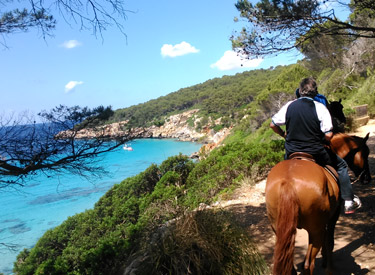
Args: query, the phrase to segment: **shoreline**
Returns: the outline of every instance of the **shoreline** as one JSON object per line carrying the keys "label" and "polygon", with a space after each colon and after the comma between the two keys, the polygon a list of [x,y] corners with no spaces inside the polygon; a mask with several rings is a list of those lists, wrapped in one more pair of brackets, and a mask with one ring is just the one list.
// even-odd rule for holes
{"label": "shoreline", "polygon": [[[160,126],[140,127],[130,129],[126,129],[126,125],[128,121],[117,122],[109,124],[93,129],[83,129],[76,132],[69,130],[61,132],[56,135],[56,138],[61,138],[88,139],[99,138],[109,140],[120,140],[126,142],[136,139],[154,138],[157,139],[174,139],[182,141],[201,143],[202,145],[199,151],[194,154],[194,157],[198,157],[199,153],[207,154],[222,143],[226,137],[230,134],[232,127],[227,128],[223,128],[218,131],[212,129],[214,125],[220,125],[220,119],[212,121],[200,129],[199,132],[197,126],[201,119],[197,117],[196,113],[200,110],[195,109],[171,116],[166,119],[164,124]],[[194,123],[190,126],[192,118]]]}

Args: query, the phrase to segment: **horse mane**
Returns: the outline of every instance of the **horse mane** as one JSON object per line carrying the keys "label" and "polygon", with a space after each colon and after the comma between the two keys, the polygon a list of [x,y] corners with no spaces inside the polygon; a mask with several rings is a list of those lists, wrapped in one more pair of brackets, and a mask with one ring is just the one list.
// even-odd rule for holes
{"label": "horse mane", "polygon": [[277,237],[274,255],[274,261],[273,274],[291,274],[294,269],[293,261],[294,257],[294,252],[296,232],[297,225],[298,211],[298,199],[294,187],[288,182],[284,181],[280,187],[280,195],[279,200],[278,215],[276,227],[276,237]]}

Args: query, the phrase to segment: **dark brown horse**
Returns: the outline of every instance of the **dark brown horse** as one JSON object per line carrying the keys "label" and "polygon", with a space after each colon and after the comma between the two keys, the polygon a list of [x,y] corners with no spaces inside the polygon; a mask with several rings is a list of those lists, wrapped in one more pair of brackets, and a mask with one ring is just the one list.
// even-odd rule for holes
{"label": "dark brown horse", "polygon": [[346,118],[343,112],[343,106],[341,103],[341,99],[338,101],[333,101],[328,103],[327,107],[330,113],[332,118],[333,130],[334,133],[343,133],[345,130]]}
{"label": "dark brown horse", "polygon": [[310,160],[298,159],[290,159],[278,163],[270,172],[267,179],[266,190],[266,199],[267,213],[273,229],[276,234],[276,244],[274,254],[274,259],[273,274],[277,275],[284,274],[296,274],[293,263],[296,231],[297,228],[303,228],[308,232],[309,238],[309,243],[307,252],[305,257],[304,266],[305,273],[312,274],[315,266],[315,259],[318,252],[322,247],[323,263],[329,270],[332,270],[332,255],[334,240],[334,230],[340,211],[340,206],[339,189],[334,177],[322,167]]}
{"label": "dark brown horse", "polygon": [[357,136],[349,135],[341,133],[336,133],[331,140],[331,149],[342,158],[346,161],[349,167],[354,173],[358,179],[362,184],[367,184],[371,182],[371,175],[368,162],[369,149],[366,143],[369,137],[369,133],[363,138]]}

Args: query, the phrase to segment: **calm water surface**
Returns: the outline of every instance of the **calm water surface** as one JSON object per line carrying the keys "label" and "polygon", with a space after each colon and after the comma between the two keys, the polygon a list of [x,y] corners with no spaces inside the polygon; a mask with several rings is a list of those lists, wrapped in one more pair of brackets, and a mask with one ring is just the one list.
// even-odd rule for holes
{"label": "calm water surface", "polygon": [[128,177],[133,176],[143,171],[153,163],[159,164],[170,156],[182,153],[188,155],[199,150],[200,144],[173,140],[157,139],[140,139],[128,143],[135,151],[126,151],[121,148],[104,156],[101,161],[106,170],[110,172],[108,176],[102,178],[88,179],[72,175],[64,175],[49,177],[41,174],[28,181],[25,186],[17,189],[0,189],[0,200],[1,204],[0,219],[0,243],[12,244],[17,246],[16,252],[10,250],[0,244],[0,273],[11,274],[13,264],[19,252],[26,248],[31,248],[45,231],[58,225],[68,217],[93,207],[100,197],[114,184],[119,182]]}

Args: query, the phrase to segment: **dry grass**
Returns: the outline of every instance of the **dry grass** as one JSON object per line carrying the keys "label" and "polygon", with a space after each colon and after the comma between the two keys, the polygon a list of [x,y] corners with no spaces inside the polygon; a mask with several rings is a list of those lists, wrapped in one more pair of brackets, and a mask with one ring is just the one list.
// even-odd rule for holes
{"label": "dry grass", "polygon": [[140,263],[132,265],[137,269],[128,268],[128,274],[131,274],[131,270],[137,274],[171,274],[175,275],[186,274],[257,274],[266,274],[268,270],[264,259],[260,256],[248,234],[235,224],[231,214],[222,210],[207,210],[193,212],[185,215],[176,220],[172,223],[155,233],[143,250],[136,259]]}

